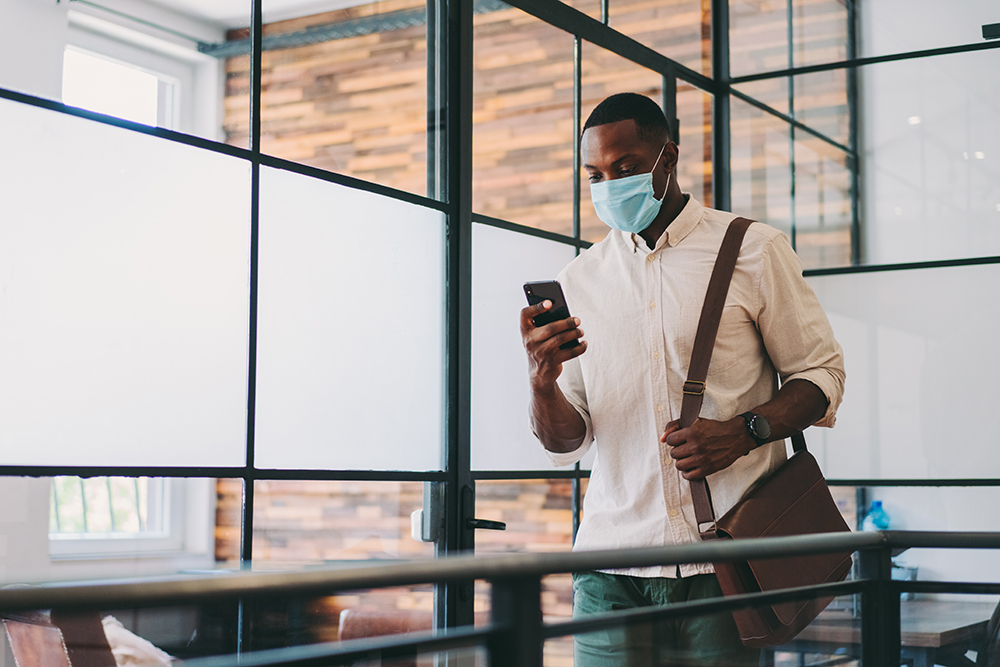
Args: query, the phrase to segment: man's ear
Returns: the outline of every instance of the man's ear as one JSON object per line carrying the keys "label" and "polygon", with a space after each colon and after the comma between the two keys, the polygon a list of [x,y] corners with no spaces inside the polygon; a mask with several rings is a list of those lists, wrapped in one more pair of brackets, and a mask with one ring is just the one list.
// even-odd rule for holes
{"label": "man's ear", "polygon": [[674,141],[670,141],[665,145],[664,152],[663,168],[667,173],[675,171],[679,157],[679,150],[677,145]]}

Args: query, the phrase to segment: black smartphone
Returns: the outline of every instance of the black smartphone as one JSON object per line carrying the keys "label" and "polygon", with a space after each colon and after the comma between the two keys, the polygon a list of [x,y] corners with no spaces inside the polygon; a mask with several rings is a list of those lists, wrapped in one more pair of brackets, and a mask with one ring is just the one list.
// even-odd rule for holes
{"label": "black smartphone", "polygon": [[[561,286],[557,280],[546,281],[526,282],[523,287],[529,305],[535,305],[546,300],[551,301],[553,305],[551,309],[537,316],[533,320],[536,327],[545,325],[551,322],[568,319],[570,315]],[[569,349],[579,345],[579,339],[574,339],[561,345],[559,349]]]}

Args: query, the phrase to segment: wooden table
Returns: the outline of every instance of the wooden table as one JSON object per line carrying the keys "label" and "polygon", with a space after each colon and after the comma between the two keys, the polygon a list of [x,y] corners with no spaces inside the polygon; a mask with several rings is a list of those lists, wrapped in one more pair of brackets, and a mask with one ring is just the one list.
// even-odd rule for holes
{"label": "wooden table", "polygon": [[[988,621],[995,607],[993,603],[929,600],[903,600],[901,604],[901,656],[903,661],[912,663],[914,667],[930,667],[936,664],[962,665],[962,657],[967,650],[975,650],[983,638]],[[812,653],[861,657],[861,621],[846,611],[837,610],[824,612],[789,644],[766,650],[762,665],[773,665],[774,652]]]}

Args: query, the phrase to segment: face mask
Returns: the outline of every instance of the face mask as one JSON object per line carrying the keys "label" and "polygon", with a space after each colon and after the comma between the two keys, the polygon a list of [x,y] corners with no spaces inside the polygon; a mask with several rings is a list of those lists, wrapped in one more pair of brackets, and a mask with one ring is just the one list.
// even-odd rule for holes
{"label": "face mask", "polygon": [[[665,148],[664,144],[651,172],[622,178],[598,182],[590,185],[592,201],[599,218],[611,228],[625,232],[636,234],[646,229],[652,222],[659,211],[662,201],[655,198],[653,186],[653,173]],[[670,173],[666,183],[669,185]]]}

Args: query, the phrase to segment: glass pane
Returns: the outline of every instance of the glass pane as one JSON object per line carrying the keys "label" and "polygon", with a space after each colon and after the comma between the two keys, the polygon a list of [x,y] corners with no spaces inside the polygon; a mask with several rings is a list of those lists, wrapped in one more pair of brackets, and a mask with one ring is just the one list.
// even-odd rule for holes
{"label": "glass pane", "polygon": [[[4,508],[4,520],[0,525],[0,585],[37,582],[81,581],[119,577],[154,576],[176,574],[179,568],[208,571],[214,567],[212,539],[215,515],[215,480],[202,478],[45,477],[39,478],[0,476],[0,502]],[[137,504],[136,485],[140,490]]]}
{"label": "glass pane", "polygon": [[799,67],[828,62],[839,62],[847,59],[847,47],[849,18],[847,4],[844,0],[792,0],[793,58],[794,66]]}
{"label": "glass pane", "polygon": [[0,100],[0,178],[5,185],[4,215],[0,221],[0,447],[4,464],[39,465],[239,466],[244,464],[248,322],[249,166],[245,161],[67,115]]}
{"label": "glass pane", "polygon": [[754,99],[767,105],[773,109],[786,115],[790,114],[788,85],[789,77],[774,78],[743,83],[734,86],[734,89]]}
{"label": "glass pane", "polygon": [[[425,0],[366,3],[329,11],[290,10],[276,0],[263,0],[265,49],[263,56],[261,149],[264,153],[423,195],[427,192],[427,34]],[[229,77],[245,77],[248,73],[235,71],[236,64],[248,69],[250,61],[242,59],[230,66]]]}
{"label": "glass pane", "polygon": [[[868,487],[865,492],[871,506],[871,501],[880,501],[889,516],[889,530],[942,531],[1000,531],[1000,487]],[[986,550],[962,549],[909,549],[894,558],[893,578],[926,581],[956,581],[997,582],[1000,578],[995,566],[997,552]]]}
{"label": "glass pane", "polygon": [[[995,477],[1000,467],[1000,454],[988,434],[996,431],[994,410],[990,407],[995,374],[1000,372],[1000,355],[995,344],[996,310],[983,306],[995,298],[995,287],[1000,279],[1000,265],[971,266],[817,276],[808,279],[819,297],[843,348],[849,381],[835,429],[810,429],[810,449],[814,442],[825,473],[832,478],[949,479]],[[960,443],[945,458],[940,455],[940,442]],[[954,376],[963,369],[976,369],[962,374],[962,389],[956,392]]]}
{"label": "glass pane", "polygon": [[479,213],[571,236],[573,232],[573,100],[574,42],[573,36],[499,2],[503,10],[478,14],[475,18],[474,38],[473,114],[473,209]]}
{"label": "glass pane", "polygon": [[[590,114],[599,103],[611,95],[622,92],[631,92],[643,94],[662,105],[662,93],[663,77],[658,73],[640,66],[605,49],[584,42],[582,50],[582,110],[581,125],[585,124]],[[589,182],[587,172],[581,168],[581,192],[580,215],[581,237],[586,240],[596,242],[604,238],[610,230],[597,216],[590,198]]]}
{"label": "glass pane", "polygon": [[848,70],[838,70],[794,77],[794,95],[795,119],[846,147],[850,142],[849,132],[850,115],[847,93],[847,77],[852,75]]}
{"label": "glass pane", "polygon": [[862,134],[862,208],[865,212],[865,261],[874,264],[1000,255],[1000,135],[995,130],[1000,124],[1000,86],[995,78],[981,79],[980,72],[995,70],[1000,63],[1000,50],[874,65],[860,69]]}
{"label": "glass pane", "polygon": [[434,558],[434,544],[415,541],[410,532],[411,513],[423,507],[423,482],[359,481],[355,482],[333,481],[268,480],[254,482],[254,525],[253,546],[255,566],[269,567],[277,563],[303,565],[337,561],[409,560]]}
{"label": "glass pane", "polygon": [[789,67],[788,20],[787,2],[760,2],[756,0],[729,0],[729,20],[730,24],[729,39],[731,75],[735,77],[768,71],[783,70]]}
{"label": "glass pane", "polygon": [[472,369],[472,469],[547,470],[553,466],[530,429],[528,417],[528,361],[519,335],[519,315],[526,302],[522,286],[525,282],[554,279],[560,270],[574,258],[574,247],[481,224],[473,225],[473,334]]}
{"label": "glass pane", "polygon": [[507,528],[503,531],[480,530],[476,534],[476,554],[517,552],[528,553],[570,551],[572,547],[572,503],[573,487],[571,479],[496,481],[481,480],[476,482],[476,517],[507,523]]}
{"label": "glass pane", "polygon": [[564,3],[572,7],[596,20],[600,21],[602,12],[601,6],[603,0],[560,0]]}
{"label": "glass pane", "polygon": [[428,470],[440,468],[444,407],[444,216],[439,212],[374,194],[275,169],[261,169],[261,179],[256,416],[256,464],[261,468],[402,469]]}
{"label": "glass pane", "polygon": [[713,96],[701,90],[678,82],[677,102],[680,140],[679,145],[680,156],[677,171],[677,180],[683,192],[689,193],[706,206],[711,207],[713,202],[713,176],[712,161],[713,139]]}
{"label": "glass pane", "polygon": [[785,122],[738,99],[731,98],[731,132],[732,206],[734,212],[768,224],[781,230],[791,237],[790,126]]}
{"label": "glass pane", "polygon": [[700,0],[611,0],[609,25],[616,30],[684,65],[707,76],[711,76],[712,45],[711,40],[711,4]]}
{"label": "glass pane", "polygon": [[850,265],[851,261],[851,175],[846,154],[824,142],[801,131],[795,131],[795,247],[805,269]]}
{"label": "glass pane", "polygon": [[932,10],[914,11],[914,6],[906,0],[874,0],[857,3],[861,57],[874,56],[918,50],[983,42],[981,26],[998,22],[996,0],[968,0]]}

